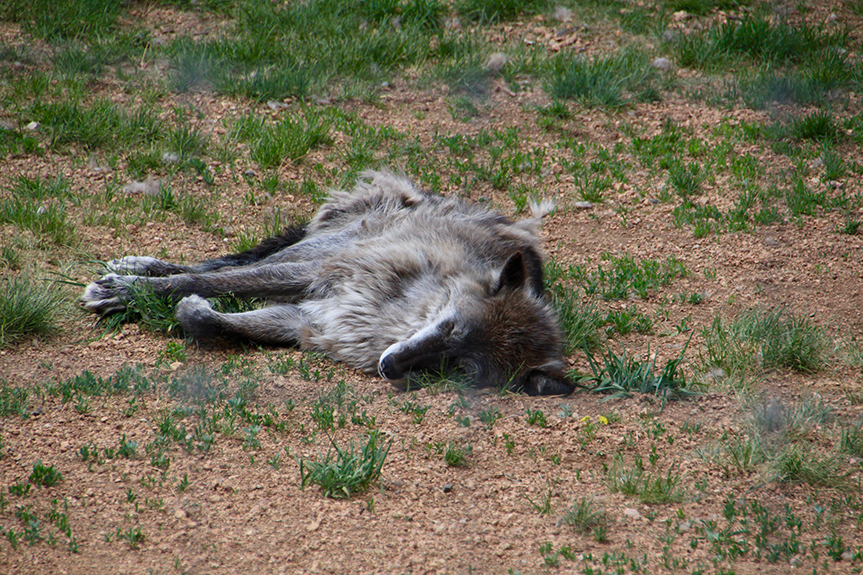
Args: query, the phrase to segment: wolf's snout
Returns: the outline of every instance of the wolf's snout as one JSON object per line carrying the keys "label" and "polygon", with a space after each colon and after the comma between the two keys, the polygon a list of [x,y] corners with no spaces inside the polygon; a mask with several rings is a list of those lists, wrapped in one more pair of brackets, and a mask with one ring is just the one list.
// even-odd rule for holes
{"label": "wolf's snout", "polygon": [[380,359],[378,370],[382,378],[389,380],[395,380],[400,379],[400,375],[396,369],[395,358],[391,355],[386,355]]}
{"label": "wolf's snout", "polygon": [[396,360],[394,355],[385,355],[379,360],[378,371],[380,376],[386,380],[392,385],[398,389],[404,391],[406,388],[406,380],[403,373],[400,373],[396,366]]}

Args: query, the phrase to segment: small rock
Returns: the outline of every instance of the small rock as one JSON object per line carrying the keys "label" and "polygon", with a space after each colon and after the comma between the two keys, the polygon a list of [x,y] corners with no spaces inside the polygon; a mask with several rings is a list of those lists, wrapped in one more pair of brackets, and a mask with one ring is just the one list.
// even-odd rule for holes
{"label": "small rock", "polygon": [[32,121],[26,125],[25,129],[32,131],[36,130],[39,126],[38,122]]}
{"label": "small rock", "polygon": [[181,508],[180,508],[175,511],[174,516],[175,518],[180,519],[185,519],[187,516],[186,512]]}
{"label": "small rock", "polygon": [[574,204],[576,208],[581,209],[590,209],[594,206],[591,202],[585,201],[578,201]]}
{"label": "small rock", "polygon": [[668,59],[659,57],[652,61],[651,66],[662,71],[667,71],[671,69],[672,65]]}
{"label": "small rock", "polygon": [[250,178],[254,178],[256,174],[255,174],[254,170],[250,169],[248,169],[243,173],[245,177]]}
{"label": "small rock", "polygon": [[275,110],[286,108],[290,105],[289,104],[275,100],[268,100],[267,105],[270,109]]}
{"label": "small rock", "polygon": [[788,561],[791,566],[797,567],[801,566],[803,561],[801,556],[799,555],[795,555]]}
{"label": "small rock", "polygon": [[632,508],[623,508],[623,515],[628,518],[636,520],[641,520],[642,516],[636,509]]}
{"label": "small rock", "polygon": [[686,533],[690,531],[692,526],[691,522],[687,520],[688,521],[684,521],[679,524],[678,528],[681,533]]}
{"label": "small rock", "polygon": [[162,156],[162,162],[167,165],[171,165],[177,163],[180,158],[178,154],[171,152],[165,152]]}
{"label": "small rock", "polygon": [[847,561],[851,561],[854,557],[854,553],[851,553],[853,552],[845,550],[841,555],[841,559]]}
{"label": "small rock", "polygon": [[449,493],[453,491],[454,485],[455,484],[449,483],[443,485],[442,489],[444,493]]}

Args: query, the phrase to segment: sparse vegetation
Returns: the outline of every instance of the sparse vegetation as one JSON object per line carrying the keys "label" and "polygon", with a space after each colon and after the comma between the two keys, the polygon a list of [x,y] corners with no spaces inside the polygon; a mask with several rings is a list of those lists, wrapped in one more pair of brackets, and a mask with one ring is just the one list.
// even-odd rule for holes
{"label": "sparse vegetation", "polygon": [[[9,0],[0,4],[0,417],[0,557],[47,572],[97,570],[111,563],[182,574],[242,565],[249,573],[289,564],[299,570],[497,572],[661,573],[860,572],[861,468],[863,449],[859,299],[863,120],[859,34],[863,2],[766,4],[742,0],[666,0],[654,3],[481,0],[399,0],[276,2],[213,0],[155,2]],[[129,308],[94,326],[73,308],[83,282],[93,281],[94,261],[136,254],[186,263],[244,249],[309,219],[331,188],[343,187],[368,168],[401,169],[425,190],[494,206],[511,219],[530,218],[533,201],[556,201],[543,229],[545,289],[560,317],[570,374],[581,393],[570,398],[532,398],[505,390],[474,390],[447,368],[413,378],[406,395],[317,354],[232,341],[197,344],[178,333],[171,302],[136,292]],[[264,303],[214,298],[219,311],[248,311]],[[370,548],[403,549],[411,549],[374,558]]]}

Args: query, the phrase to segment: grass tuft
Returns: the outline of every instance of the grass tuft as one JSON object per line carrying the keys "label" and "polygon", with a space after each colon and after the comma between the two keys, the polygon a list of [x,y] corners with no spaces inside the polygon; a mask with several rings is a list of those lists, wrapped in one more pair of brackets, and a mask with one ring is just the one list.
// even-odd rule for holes
{"label": "grass tuft", "polygon": [[379,478],[382,467],[389,452],[391,443],[382,446],[379,432],[374,431],[369,434],[366,442],[358,452],[351,441],[349,449],[343,449],[329,436],[333,450],[324,457],[320,457],[317,461],[310,461],[298,458],[302,489],[312,484],[320,486],[325,497],[338,498],[347,498],[366,489],[372,482]]}
{"label": "grass tuft", "polygon": [[54,287],[46,282],[37,282],[24,276],[8,278],[4,281],[0,293],[0,348],[7,348],[27,337],[33,336],[44,338],[54,335],[58,330],[57,320],[63,300]]}

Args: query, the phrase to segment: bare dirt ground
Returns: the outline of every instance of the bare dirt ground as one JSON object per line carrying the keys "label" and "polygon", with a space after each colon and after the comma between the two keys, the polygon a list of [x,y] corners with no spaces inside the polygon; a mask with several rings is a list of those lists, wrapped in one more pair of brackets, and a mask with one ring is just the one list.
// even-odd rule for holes
{"label": "bare dirt ground", "polygon": [[[746,395],[716,384],[698,399],[667,402],[641,396],[615,400],[584,393],[565,398],[531,398],[487,392],[397,394],[383,381],[317,359],[318,378],[295,368],[282,375],[269,369],[274,361],[303,360],[300,352],[225,342],[186,345],[182,356],[170,351],[179,340],[129,324],[105,335],[88,314],[72,312],[58,337],[45,341],[34,339],[0,351],[0,380],[14,387],[65,381],[87,370],[106,379],[128,365],[160,384],[156,390],[95,397],[84,407],[48,393],[30,395],[27,416],[0,419],[0,528],[19,532],[18,545],[0,539],[0,572],[9,573],[624,573],[635,572],[772,573],[807,572],[860,573],[863,526],[859,504],[860,462],[846,459],[843,487],[772,481],[757,472],[726,467],[700,455],[729,434],[744,434],[747,405],[763,405],[771,396],[791,407],[817,394],[839,422],[861,417],[862,374],[836,358],[813,375],[778,370],[762,375]],[[673,203],[655,201],[665,181],[637,168],[600,203],[586,209],[574,208],[575,182],[552,164],[539,193],[562,206],[542,229],[548,254],[561,264],[595,264],[601,252],[647,259],[679,258],[690,274],[644,300],[598,302],[604,311],[633,305],[656,322],[652,333],[617,336],[610,343],[641,359],[655,353],[658,366],[677,356],[691,336],[685,367],[694,380],[702,326],[745,309],[786,309],[824,329],[837,347],[863,335],[863,236],[835,233],[847,217],[838,211],[699,238],[672,225]],[[471,121],[453,120],[444,87],[419,88],[397,80],[373,103],[350,101],[337,104],[372,126],[394,126],[430,145],[432,133],[475,134],[482,129],[518,127],[521,140],[551,150],[562,134],[608,147],[631,140],[620,128],[625,124],[651,137],[669,120],[712,145],[720,139],[712,129],[719,124],[770,123],[777,115],[802,114],[800,109],[758,111],[710,107],[671,91],[660,102],[637,104],[617,113],[574,107],[558,131],[539,128],[535,108],[551,102],[539,87],[519,93],[494,88]],[[232,240],[277,209],[306,217],[315,210],[310,198],[285,194],[245,201],[251,186],[242,173],[257,166],[243,157],[234,165],[220,165],[212,185],[189,173],[177,173],[173,187],[207,200],[221,217],[223,234],[208,233],[172,215],[121,228],[79,224],[79,251],[55,255],[34,246],[41,273],[61,272],[87,284],[99,269],[89,262],[134,254],[187,262],[224,254]],[[316,486],[301,487],[298,459],[313,459],[329,450],[329,441],[312,420],[314,401],[342,380],[391,446],[379,483],[349,499],[325,498]],[[168,383],[200,366],[222,375],[231,393],[246,380],[254,380],[253,406],[273,406],[282,428],[264,427],[251,443],[247,422],[217,436],[208,451],[169,446],[170,466],[157,468],[146,450],[166,414],[177,413],[176,424],[194,427],[193,399],[170,392]],[[77,196],[96,195],[112,178],[127,184],[129,175],[74,148],[0,159],[0,194],[7,194],[17,176],[66,178]],[[739,509],[761,505],[782,525],[765,537],[776,545],[788,542],[787,514],[800,517],[799,546],[774,563],[753,550],[757,527],[727,537],[750,545],[735,558],[719,557],[707,524],[724,525],[729,500]],[[639,456],[656,477],[680,476],[680,502],[650,505],[609,489],[606,473],[619,453],[629,466]],[[163,95],[161,110],[187,105],[196,111],[195,122],[218,138],[224,130],[220,122],[252,105],[204,92]],[[332,145],[277,170],[283,181],[300,181],[343,169],[333,152],[347,136],[337,133]],[[582,498],[591,498],[610,520],[603,542],[562,522],[566,510]],[[25,481],[39,460],[62,472],[61,482],[19,498],[8,488]],[[734,145],[777,173],[794,166],[766,145],[741,140]],[[122,437],[139,445],[136,456],[82,461],[81,446],[116,449]],[[198,18],[155,9],[144,14],[160,35]],[[473,447],[464,466],[447,466],[437,449],[451,441]],[[42,539],[31,542],[22,537],[28,526],[15,514],[20,505],[38,515]],[[470,197],[488,199],[515,216],[512,199],[480,183]],[[349,421],[332,433],[342,446],[362,439],[368,428]],[[706,182],[700,202],[727,206],[724,181]],[[836,561],[824,551],[829,534],[840,535],[850,553]],[[833,449],[820,428],[812,432],[812,453],[825,455]],[[108,80],[93,89],[121,104],[129,98]],[[48,517],[52,508],[65,513],[75,545]],[[407,402],[430,407],[420,423],[400,408]],[[479,422],[478,413],[494,406],[503,416],[491,427]],[[547,426],[529,425],[525,414],[540,410],[546,415]],[[848,161],[863,162],[863,154],[850,143],[841,151]],[[4,244],[25,233],[6,224],[0,230]],[[662,299],[690,293],[703,294],[699,304]],[[862,193],[857,175],[843,182],[849,196]],[[589,369],[584,354],[570,357],[574,368]],[[835,2],[817,8],[847,16]],[[83,223],[85,202],[69,210]],[[545,26],[533,21],[512,34]],[[4,38],[21,33],[7,24]],[[257,113],[280,114],[261,104]]]}

